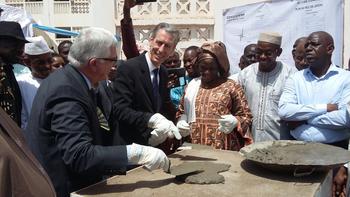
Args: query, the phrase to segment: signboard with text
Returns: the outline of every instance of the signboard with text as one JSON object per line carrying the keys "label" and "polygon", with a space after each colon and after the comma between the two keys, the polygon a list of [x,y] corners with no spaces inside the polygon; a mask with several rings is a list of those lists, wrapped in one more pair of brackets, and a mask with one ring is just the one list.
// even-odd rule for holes
{"label": "signboard with text", "polygon": [[236,7],[224,10],[223,14],[224,42],[226,45],[231,66],[231,73],[235,73],[239,71],[238,65],[239,59],[243,52],[244,47],[249,44],[256,43],[260,32],[267,31],[279,32],[282,36],[282,47],[283,51],[279,59],[294,67],[294,63],[291,52],[293,43],[298,37],[307,36],[312,32],[317,31],[325,31],[329,33],[333,36],[335,43],[335,50],[333,53],[333,63],[342,67],[343,37],[343,31],[344,27],[343,20],[344,15],[343,10],[344,4],[343,0],[275,0],[273,1],[263,2]]}

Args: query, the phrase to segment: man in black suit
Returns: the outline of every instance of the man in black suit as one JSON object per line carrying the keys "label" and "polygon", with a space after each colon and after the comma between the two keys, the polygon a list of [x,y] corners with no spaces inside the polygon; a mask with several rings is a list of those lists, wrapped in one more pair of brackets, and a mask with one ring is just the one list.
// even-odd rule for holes
{"label": "man in black suit", "polygon": [[167,86],[168,80],[168,74],[165,67],[161,65],[174,51],[179,39],[179,32],[170,25],[166,23],[160,23],[154,29],[149,40],[150,46],[149,51],[127,61],[118,67],[116,79],[113,84],[114,90],[114,107],[116,119],[119,120],[120,128],[120,133],[122,138],[126,144],[135,143],[156,146],[162,143],[168,138],[176,137],[178,139],[182,139],[176,127],[170,120],[174,120],[175,110],[170,99],[169,90]]}
{"label": "man in black suit", "polygon": [[69,54],[69,64],[62,69],[55,72],[43,81],[37,93],[33,103],[31,114],[25,135],[27,141],[31,149],[50,177],[58,197],[69,196],[70,192],[74,191],[100,181],[103,175],[113,174],[117,170],[124,168],[129,164],[142,164],[150,170],[157,168],[169,169],[169,162],[164,152],[156,148],[135,144],[124,146],[103,146],[103,137],[100,130],[95,99],[95,89],[99,81],[105,80],[112,66],[116,62],[117,50],[116,51],[117,42],[112,33],[100,28],[89,28],[82,31],[71,47]]}
{"label": "man in black suit", "polygon": [[97,98],[97,105],[100,109],[100,113],[98,113],[100,124],[104,137],[105,145],[120,145],[121,141],[119,133],[119,126],[118,122],[113,119],[114,115],[113,114],[113,102],[112,81],[114,81],[116,77],[116,72],[118,65],[120,65],[123,61],[124,60],[119,60],[112,66],[111,70],[108,75],[108,79],[106,80],[100,81],[98,86],[96,90]]}

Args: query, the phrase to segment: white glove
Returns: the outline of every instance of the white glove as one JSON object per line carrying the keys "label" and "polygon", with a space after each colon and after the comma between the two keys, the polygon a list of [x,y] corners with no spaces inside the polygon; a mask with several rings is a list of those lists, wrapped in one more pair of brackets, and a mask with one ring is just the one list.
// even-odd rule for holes
{"label": "white glove", "polygon": [[184,114],[182,114],[179,119],[176,125],[179,130],[180,133],[182,137],[185,137],[191,134],[190,126],[187,122],[187,116]]}
{"label": "white glove", "polygon": [[218,130],[226,134],[227,134],[231,133],[236,126],[237,126],[238,122],[237,118],[230,114],[226,115],[222,115],[220,120],[219,118],[218,121],[219,125]]}
{"label": "white glove", "polygon": [[157,113],[152,116],[151,117],[148,123],[148,127],[152,128],[158,131],[156,132],[159,133],[165,133],[167,134],[169,138],[173,138],[175,135],[175,138],[179,140],[182,138],[177,127],[170,121],[167,119],[162,115],[158,113]]}
{"label": "white glove", "polygon": [[162,168],[165,172],[169,172],[170,164],[169,160],[163,151],[159,149],[147,146],[145,146],[133,143],[134,144],[128,145],[127,146],[127,150],[128,164],[134,165],[136,164],[140,165],[144,165],[147,169],[152,171],[153,170]]}
{"label": "white glove", "polygon": [[[148,141],[149,145],[153,146],[154,147],[160,144],[166,140],[169,136],[169,132],[165,133],[159,130],[155,129],[151,132],[151,136]],[[173,137],[172,135],[171,139]]]}

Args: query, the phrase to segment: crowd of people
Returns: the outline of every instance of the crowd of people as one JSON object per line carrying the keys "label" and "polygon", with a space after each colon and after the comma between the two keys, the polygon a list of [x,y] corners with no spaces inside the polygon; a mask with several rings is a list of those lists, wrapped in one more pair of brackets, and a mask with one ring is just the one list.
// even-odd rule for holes
{"label": "crowd of people", "polygon": [[[0,192],[0,196],[8,196],[25,191],[34,196],[69,196],[69,193],[100,181],[103,177],[121,174],[136,166],[143,165],[150,170],[158,169],[169,170],[170,164],[167,155],[173,153],[184,142],[206,145],[218,149],[238,151],[244,146],[257,142],[275,140],[298,140],[324,143],[348,149],[350,134],[350,73],[331,62],[334,45],[332,35],[323,31],[317,31],[296,40],[291,54],[296,65],[287,65],[278,59],[282,52],[282,36],[275,32],[261,32],[257,41],[245,47],[239,63],[240,73],[231,74],[229,60],[224,43],[218,41],[197,46],[189,46],[184,52],[182,60],[186,75],[168,74],[168,69],[181,68],[181,54],[175,49],[180,39],[179,32],[169,23],[160,23],[151,31],[148,51],[139,51],[135,40],[130,10],[136,3],[132,0],[126,0],[124,6],[124,18],[121,22],[124,55],[128,58],[124,61],[117,56],[117,41],[112,33],[100,28],[83,29],[73,42],[67,41],[61,42],[56,54],[47,44],[43,37],[25,38],[19,23],[0,21],[0,113],[1,117],[0,138],[0,165],[1,173],[8,176]],[[334,170],[333,196],[344,196],[347,173],[345,166]],[[23,64],[30,72],[16,76],[13,71],[13,64]],[[7,166],[5,161],[15,163]],[[21,177],[23,181],[14,181]]]}

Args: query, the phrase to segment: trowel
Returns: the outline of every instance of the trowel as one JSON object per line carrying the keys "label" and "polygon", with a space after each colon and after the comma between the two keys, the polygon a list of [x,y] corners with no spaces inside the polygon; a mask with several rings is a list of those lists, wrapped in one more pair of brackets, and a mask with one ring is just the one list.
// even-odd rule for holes
{"label": "trowel", "polygon": [[[191,175],[197,174],[203,172],[204,170],[192,168],[182,168],[184,169],[178,168],[171,168],[171,163],[169,159],[169,166],[168,170],[164,170],[165,173],[170,174],[175,176],[175,179],[179,179],[180,180],[185,178]],[[143,169],[150,171],[147,167],[143,166]]]}
{"label": "trowel", "polygon": [[191,175],[197,174],[203,172],[204,170],[192,168],[182,168],[184,169],[178,168],[171,168],[171,163],[169,166],[169,170],[166,172],[168,173],[175,176],[175,179],[179,179],[181,180]]}

